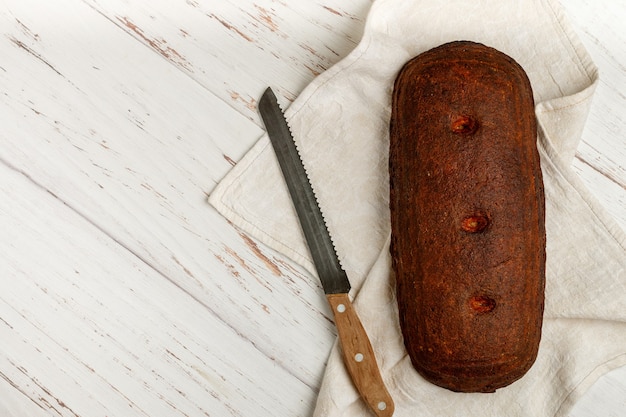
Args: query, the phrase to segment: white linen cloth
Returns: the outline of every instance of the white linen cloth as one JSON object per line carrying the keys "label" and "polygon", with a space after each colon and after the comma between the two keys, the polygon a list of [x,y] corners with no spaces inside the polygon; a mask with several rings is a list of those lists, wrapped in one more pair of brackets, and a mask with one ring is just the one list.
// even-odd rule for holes
{"label": "white linen cloth", "polygon": [[[598,71],[564,17],[559,5],[554,0],[451,0],[443,2],[428,0],[374,0],[361,42],[351,54],[313,81],[285,111],[343,264],[353,285],[354,303],[372,341],[383,376],[396,404],[395,417],[442,416],[526,417],[566,416],[572,405],[599,376],[613,368],[626,364],[626,235],[606,213],[569,167],[578,144],[598,78]],[[393,82],[402,65],[416,54],[453,40],[471,40],[489,45],[513,57],[526,71],[533,86],[539,130],[538,141],[546,195],[547,283],[543,334],[537,362],[521,380],[492,394],[457,394],[425,382],[412,367],[404,349],[399,327],[389,252],[388,169],[388,128]],[[264,136],[218,185],[210,197],[210,203],[237,226],[315,272],[268,138]],[[352,417],[369,415],[347,374],[336,344],[330,356],[315,412],[316,417]]]}

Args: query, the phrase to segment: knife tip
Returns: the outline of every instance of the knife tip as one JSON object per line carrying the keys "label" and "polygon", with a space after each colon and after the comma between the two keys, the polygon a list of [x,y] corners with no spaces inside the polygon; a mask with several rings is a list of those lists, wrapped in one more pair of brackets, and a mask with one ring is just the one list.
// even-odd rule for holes
{"label": "knife tip", "polygon": [[259,110],[263,113],[263,108],[270,108],[276,106],[274,105],[278,105],[278,101],[271,87],[267,87],[260,99],[258,105]]}
{"label": "knife tip", "polygon": [[276,97],[271,87],[268,86],[265,90],[262,96],[262,98],[271,98],[276,99]]}

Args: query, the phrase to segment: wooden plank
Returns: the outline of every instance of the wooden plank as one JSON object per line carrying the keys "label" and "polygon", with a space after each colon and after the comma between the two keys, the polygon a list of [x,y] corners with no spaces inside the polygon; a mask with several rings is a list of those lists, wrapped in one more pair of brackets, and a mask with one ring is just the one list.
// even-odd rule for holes
{"label": "wooden plank", "polygon": [[325,0],[284,2],[272,0],[234,0],[215,2],[188,1],[174,5],[167,0],[126,2],[119,0],[103,2],[84,0],[117,25],[150,48],[243,114],[257,123],[256,102],[266,87],[271,85],[288,100],[293,100],[311,80],[347,54],[359,42],[366,15],[372,0],[345,0],[341,2]]}
{"label": "wooden plank", "polygon": [[600,82],[594,98],[581,143],[578,149],[574,166],[589,188],[607,208],[626,231],[626,162],[626,135],[623,126],[626,121],[626,96],[622,88],[626,83],[626,33],[623,29],[623,23],[626,18],[626,6],[622,2],[587,0],[566,0],[563,4],[576,30],[600,71]]}
{"label": "wooden plank", "polygon": [[[259,128],[179,70],[80,1],[64,0],[51,5],[19,0],[10,5],[10,13],[0,16],[7,35],[0,39],[0,53],[4,58],[0,72],[4,87],[0,108],[5,118],[0,158],[53,194],[148,265],[159,271],[162,277],[173,281],[259,348],[311,387],[317,387],[334,337],[334,329],[318,283],[283,258],[261,246],[232,227],[206,203],[206,194],[262,132]],[[48,22],[58,22],[66,29],[62,32]]]}
{"label": "wooden plank", "polygon": [[70,416],[277,416],[309,416],[314,404],[316,392],[278,365],[240,334],[174,284],[169,281],[46,191],[39,188],[25,176],[0,165],[0,227],[4,231],[0,244],[0,339],[3,345],[0,360],[0,392],[14,391],[10,397],[0,396],[0,413],[4,416],[47,415]]}
{"label": "wooden plank", "polygon": [[35,401],[30,399],[27,394],[22,393],[19,387],[15,386],[0,370],[0,412],[3,416],[10,417],[19,417],[23,416],[36,417],[49,417],[50,415],[46,409],[42,407]]}
{"label": "wooden plank", "polygon": [[[10,0],[1,14],[0,110],[4,116],[0,159],[63,202],[65,211],[77,213],[93,226],[136,257],[118,272],[135,278],[135,269],[154,268],[148,279],[160,286],[169,279],[186,293],[170,303],[199,303],[205,312],[224,324],[214,337],[234,328],[225,345],[234,351],[246,339],[278,368],[310,388],[289,395],[310,405],[335,333],[317,283],[283,258],[238,232],[206,205],[205,196],[261,133],[254,100],[268,83],[290,100],[315,76],[353,48],[359,37],[369,0],[310,2],[236,1],[203,4],[194,0],[176,3],[60,0],[51,4],[30,0]],[[615,212],[623,212],[622,197],[611,201],[612,186],[623,187],[623,135],[618,128],[623,120],[623,100],[605,106],[606,94],[619,93],[624,61],[622,43],[606,43],[621,26],[613,21],[621,6],[613,14],[596,12],[612,2],[569,1],[574,19],[597,22],[587,30],[598,50],[607,49],[612,58],[600,67],[615,65],[616,75],[602,76],[610,85],[600,88],[591,114],[606,133],[588,127],[577,163],[592,189],[609,190],[600,197]],[[58,327],[36,328],[48,318],[35,311],[36,324],[12,315],[31,343],[69,343]],[[229,388],[237,393],[250,382],[241,366],[219,353],[206,363],[222,368],[222,376],[239,378]],[[113,327],[135,347],[142,339],[120,324],[122,312],[100,311],[113,314],[112,322],[87,323],[87,329]],[[2,362],[0,370],[10,369],[24,386],[32,387],[38,405],[55,404],[53,396],[40,395],[35,382],[15,366]],[[80,315],[90,311],[88,304],[78,304],[76,310],[63,310],[75,334],[81,326]],[[131,368],[144,379],[134,387],[153,381],[152,369],[140,360]],[[28,270],[31,259],[22,254],[0,272]],[[112,346],[106,365],[122,354],[140,356],[146,351]],[[73,374],[52,373],[60,378],[43,387],[76,383]],[[278,399],[256,391],[249,393],[268,409]],[[115,411],[125,403],[112,389],[105,396]],[[41,232],[50,246],[62,245],[48,234],[67,226],[58,225]],[[18,295],[42,293],[38,286],[20,284]],[[96,336],[81,335],[76,349],[93,345]],[[179,376],[173,370],[175,359],[165,352],[167,375]],[[13,348],[14,356],[28,358],[42,353]],[[132,323],[131,328],[156,325],[145,316]],[[170,333],[159,333],[155,343],[168,347]],[[263,366],[250,373],[251,378],[277,370]],[[21,247],[29,247],[41,237],[33,231]],[[234,409],[247,402],[243,395],[229,404]],[[36,296],[33,300],[51,308],[56,304]],[[96,361],[86,347],[77,356]],[[105,267],[84,260],[84,269]],[[39,199],[39,193],[26,191],[26,198]],[[62,281],[53,288],[73,289]],[[284,374],[268,374],[270,383]],[[597,138],[614,138],[604,146]],[[115,301],[122,292],[106,295]],[[121,384],[131,384],[118,372]],[[169,394],[168,385],[155,385]],[[187,352],[178,346],[177,357]],[[139,304],[153,308],[146,299]],[[246,408],[244,415],[257,415]],[[154,391],[145,397],[154,400]],[[583,149],[588,144],[597,151]],[[152,358],[158,356],[153,345]]]}

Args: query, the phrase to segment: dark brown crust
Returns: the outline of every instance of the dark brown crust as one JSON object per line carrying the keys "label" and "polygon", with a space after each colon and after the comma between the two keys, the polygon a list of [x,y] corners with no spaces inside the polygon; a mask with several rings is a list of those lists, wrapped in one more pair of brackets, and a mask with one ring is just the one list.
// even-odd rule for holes
{"label": "dark brown crust", "polygon": [[394,86],[390,133],[390,200],[392,236],[391,251],[397,284],[397,297],[402,331],[406,348],[416,370],[429,381],[454,391],[469,392],[492,392],[521,378],[535,362],[541,335],[545,277],[544,193],[536,141],[536,124],[531,86],[524,71],[513,59],[494,49],[473,42],[453,42],[428,51],[409,61],[399,73]]}

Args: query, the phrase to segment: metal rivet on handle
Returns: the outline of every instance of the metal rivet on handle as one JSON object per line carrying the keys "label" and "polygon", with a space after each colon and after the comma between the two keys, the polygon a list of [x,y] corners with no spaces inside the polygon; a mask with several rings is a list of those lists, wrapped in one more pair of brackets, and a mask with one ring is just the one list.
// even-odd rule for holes
{"label": "metal rivet on handle", "polygon": [[361,353],[357,353],[354,357],[355,361],[358,362],[362,362],[364,359],[364,355]]}
{"label": "metal rivet on handle", "polygon": [[381,411],[382,411],[386,410],[387,406],[387,404],[383,401],[382,401],[377,404],[377,408]]}
{"label": "metal rivet on handle", "polygon": [[342,313],[346,311],[346,306],[344,304],[341,304],[337,305],[337,311],[340,313]]}

